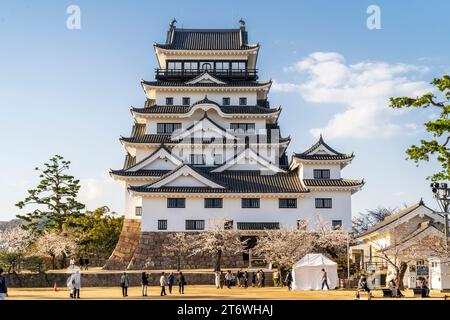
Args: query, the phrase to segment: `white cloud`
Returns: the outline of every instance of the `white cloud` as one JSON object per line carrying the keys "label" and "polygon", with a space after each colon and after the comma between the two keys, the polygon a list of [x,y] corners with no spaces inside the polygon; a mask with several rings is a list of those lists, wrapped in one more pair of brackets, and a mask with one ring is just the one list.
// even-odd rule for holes
{"label": "white cloud", "polygon": [[122,214],[123,210],[124,192],[122,187],[107,174],[103,174],[96,178],[90,178],[80,179],[80,184],[81,186],[78,198],[79,201],[86,204],[87,209],[91,210],[106,205],[112,210]]}
{"label": "white cloud", "polygon": [[345,106],[345,111],[335,114],[322,128],[311,128],[310,133],[316,137],[321,133],[325,134],[328,139],[337,138],[365,138],[374,136],[388,137],[403,132],[407,129],[411,132],[411,125],[399,124],[393,121],[394,113],[399,115],[400,111],[388,108],[390,96],[415,96],[432,90],[427,82],[412,78],[430,70],[426,67],[400,63],[392,64],[381,62],[364,61],[354,64],[347,64],[343,55],[336,52],[315,52],[291,66],[285,68],[285,72],[291,72],[301,76],[302,80],[297,83],[281,83],[274,81],[273,90],[280,92],[298,92],[305,101],[319,104],[324,103],[333,103]]}

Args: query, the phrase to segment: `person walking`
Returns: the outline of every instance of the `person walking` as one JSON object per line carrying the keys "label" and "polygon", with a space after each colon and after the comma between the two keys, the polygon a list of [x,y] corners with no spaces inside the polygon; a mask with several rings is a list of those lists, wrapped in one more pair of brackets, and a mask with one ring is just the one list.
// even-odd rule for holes
{"label": "person walking", "polygon": [[73,276],[73,280],[74,294],[73,298],[78,299],[80,299],[81,280],[81,275],[79,270],[77,270],[75,274]]}
{"label": "person walking", "polygon": [[265,287],[265,274],[263,270],[261,268],[260,270],[260,287]]}
{"label": "person walking", "polygon": [[0,269],[0,300],[5,300],[8,296],[8,292],[6,283],[6,279],[3,275],[4,270],[1,267]]}
{"label": "person walking", "polygon": [[146,272],[142,272],[141,282],[142,288],[142,296],[147,296],[147,290],[149,282],[149,275],[146,274]]}
{"label": "person walking", "polygon": [[323,270],[322,268],[321,273],[322,273],[321,280],[321,289],[324,290],[325,285],[328,291],[329,289],[327,273],[324,268]]}
{"label": "person walking", "polygon": [[219,271],[215,271],[215,283],[216,289],[219,289],[221,286],[221,272]]}
{"label": "person walking", "polygon": [[88,270],[89,263],[89,259],[87,258],[85,258],[84,261],[85,270]]}
{"label": "person walking", "polygon": [[237,287],[241,287],[242,285],[242,279],[243,273],[241,268],[236,274],[236,285]]}
{"label": "person walking", "polygon": [[166,287],[166,277],[164,272],[162,272],[161,275],[160,280],[161,292],[161,296],[165,296],[166,294],[165,285]]}
{"label": "person walking", "polygon": [[172,294],[172,288],[174,284],[175,280],[175,278],[173,272],[170,272],[170,273],[167,278],[167,284],[169,288],[169,293]]}
{"label": "person walking", "polygon": [[248,288],[248,280],[249,276],[248,271],[244,271],[243,277],[244,287],[244,288]]}
{"label": "person walking", "polygon": [[252,282],[252,287],[255,287],[257,282],[257,274],[256,272],[252,272],[252,277],[251,284]]}
{"label": "person walking", "polygon": [[292,288],[292,275],[291,271],[287,271],[286,278],[285,277],[285,282],[288,288],[288,290],[289,292]]}
{"label": "person walking", "polygon": [[186,284],[186,282],[184,274],[181,272],[179,272],[178,278],[179,290],[179,294],[184,294],[184,288]]}
{"label": "person walking", "polygon": [[278,287],[279,285],[279,271],[277,270],[276,269],[273,273],[273,281],[274,287]]}
{"label": "person walking", "polygon": [[224,278],[224,274],[221,270],[220,272],[220,288],[223,289],[224,284],[225,280]]}
{"label": "person walking", "polygon": [[122,293],[123,297],[127,297],[128,296],[127,292],[129,285],[129,280],[128,276],[126,272],[123,272],[123,273],[120,280],[120,284],[122,289]]}
{"label": "person walking", "polygon": [[233,277],[232,272],[231,274],[231,270],[228,270],[225,276],[225,284],[229,290],[231,288],[231,284]]}

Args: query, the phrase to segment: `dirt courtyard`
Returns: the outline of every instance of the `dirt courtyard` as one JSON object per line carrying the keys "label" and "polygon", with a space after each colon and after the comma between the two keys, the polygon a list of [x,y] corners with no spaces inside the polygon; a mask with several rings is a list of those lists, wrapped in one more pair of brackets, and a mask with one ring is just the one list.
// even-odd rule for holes
{"label": "dirt courtyard", "polygon": [[[91,287],[81,288],[80,299],[96,299],[100,300],[105,299],[147,299],[151,300],[160,299],[179,299],[183,300],[202,299],[206,300],[249,299],[257,299],[270,300],[274,299],[299,300],[355,300],[355,291],[351,290],[309,291],[289,291],[285,288],[266,287],[264,288],[241,288],[237,287],[218,289],[211,285],[193,285],[185,287],[185,294],[182,295],[178,293],[178,287],[174,286],[172,294],[168,294],[168,288],[166,288],[168,295],[164,297],[160,297],[160,287],[152,286],[148,288],[148,297],[142,297],[140,287],[130,287],[128,290],[128,297],[124,298],[122,296],[120,287]],[[70,299],[67,288],[61,288],[55,293],[52,288],[10,288],[8,300],[53,300]],[[407,300],[411,299],[418,300],[443,300],[446,294],[438,291],[431,291],[430,298],[414,298],[412,290],[404,290],[405,298],[396,300]],[[382,299],[382,290],[373,290],[374,299]]]}

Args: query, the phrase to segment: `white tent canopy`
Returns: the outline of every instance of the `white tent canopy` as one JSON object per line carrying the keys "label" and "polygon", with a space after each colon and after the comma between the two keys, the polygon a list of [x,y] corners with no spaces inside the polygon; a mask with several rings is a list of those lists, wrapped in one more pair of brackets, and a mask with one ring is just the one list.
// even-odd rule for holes
{"label": "white tent canopy", "polygon": [[293,266],[292,273],[293,282],[292,287],[293,290],[321,290],[322,280],[322,269],[326,270],[329,288],[334,289],[338,286],[337,263],[336,263],[322,254],[311,253],[306,255]]}

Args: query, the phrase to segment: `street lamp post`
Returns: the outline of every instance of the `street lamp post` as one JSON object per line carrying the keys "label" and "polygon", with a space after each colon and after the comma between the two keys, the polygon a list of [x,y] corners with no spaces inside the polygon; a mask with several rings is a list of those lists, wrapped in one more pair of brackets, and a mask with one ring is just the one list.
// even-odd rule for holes
{"label": "street lamp post", "polygon": [[439,205],[443,212],[437,213],[444,218],[444,224],[445,248],[448,255],[448,217],[450,205],[450,189],[446,183],[439,183],[435,182],[430,185],[432,190],[433,196],[437,201]]}

